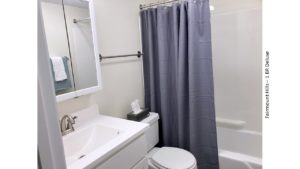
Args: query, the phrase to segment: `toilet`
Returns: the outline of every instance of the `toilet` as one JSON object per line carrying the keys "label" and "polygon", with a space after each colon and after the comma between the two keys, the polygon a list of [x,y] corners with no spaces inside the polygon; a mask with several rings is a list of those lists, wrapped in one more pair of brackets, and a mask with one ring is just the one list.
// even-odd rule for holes
{"label": "toilet", "polygon": [[159,117],[157,113],[155,113],[151,112],[149,116],[140,122],[147,123],[151,126],[150,127],[145,133],[147,141],[147,149],[148,153],[147,153],[146,157],[148,161],[148,165],[149,169],[197,169],[197,163],[195,157],[189,152],[183,149],[172,147],[164,147],[160,148],[154,147],[158,142],[159,140],[159,136],[158,123]]}

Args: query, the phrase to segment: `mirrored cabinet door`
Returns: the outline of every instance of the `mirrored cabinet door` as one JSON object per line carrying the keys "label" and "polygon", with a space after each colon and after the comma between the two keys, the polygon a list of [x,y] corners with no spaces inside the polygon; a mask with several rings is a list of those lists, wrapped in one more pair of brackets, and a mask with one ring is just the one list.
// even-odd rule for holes
{"label": "mirrored cabinet door", "polygon": [[97,85],[97,73],[96,69],[94,48],[90,14],[89,7],[89,2],[81,0],[63,0],[65,12],[67,31],[69,38],[70,51],[72,56],[72,61],[74,77],[75,85],[76,90],[78,90],[92,87]]}
{"label": "mirrored cabinet door", "polygon": [[72,61],[69,49],[68,43],[68,38],[65,21],[64,16],[64,12],[62,4],[62,1],[58,0],[44,0],[41,4],[43,18],[45,31],[50,59],[51,66],[56,95],[58,95],[71,92],[75,90],[74,80],[73,78]]}
{"label": "mirrored cabinet door", "polygon": [[92,0],[42,0],[41,4],[45,30],[49,53],[54,85],[58,101],[61,101],[87,94],[92,93],[102,88],[99,55],[95,24],[95,20]]}

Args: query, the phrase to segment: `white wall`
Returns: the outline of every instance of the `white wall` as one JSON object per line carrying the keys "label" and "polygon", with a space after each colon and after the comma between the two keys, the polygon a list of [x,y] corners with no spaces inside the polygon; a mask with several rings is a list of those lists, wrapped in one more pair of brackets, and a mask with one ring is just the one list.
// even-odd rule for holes
{"label": "white wall", "polygon": [[[62,102],[58,104],[60,115],[67,114],[71,112],[79,110],[94,103],[98,104],[100,113],[118,117],[125,117],[127,113],[131,111],[130,106],[131,101],[135,99],[139,99],[142,106],[144,106],[142,66],[142,60],[132,57],[134,58],[129,58],[110,60],[104,60],[101,64],[103,83],[103,90],[96,93],[67,101]],[[95,0],[96,14],[96,22],[98,37],[100,51],[103,56],[112,55],[134,53],[141,49],[139,22],[139,1],[127,0]]]}
{"label": "white wall", "polygon": [[215,11],[213,11],[211,16],[212,32],[213,60],[215,91],[216,117],[237,120],[242,120],[246,122],[245,129],[261,132],[262,128],[262,76],[262,21],[261,0],[244,0],[240,1],[234,0],[213,0],[210,4],[215,6]]}

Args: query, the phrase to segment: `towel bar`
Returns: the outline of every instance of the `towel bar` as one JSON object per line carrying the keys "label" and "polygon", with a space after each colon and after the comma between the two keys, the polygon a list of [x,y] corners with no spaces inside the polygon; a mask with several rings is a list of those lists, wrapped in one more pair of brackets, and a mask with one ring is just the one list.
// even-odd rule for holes
{"label": "towel bar", "polygon": [[100,53],[99,56],[100,62],[105,59],[111,59],[115,58],[126,57],[137,56],[139,58],[144,54],[139,51],[138,50],[136,54],[132,54],[118,55],[106,56],[102,56]]}

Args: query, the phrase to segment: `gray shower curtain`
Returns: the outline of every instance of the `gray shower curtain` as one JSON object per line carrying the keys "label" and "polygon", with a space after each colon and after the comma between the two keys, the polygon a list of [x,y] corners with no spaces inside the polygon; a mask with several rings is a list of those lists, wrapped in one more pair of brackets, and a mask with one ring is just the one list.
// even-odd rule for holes
{"label": "gray shower curtain", "polygon": [[146,9],[141,11],[142,40],[144,56],[143,59],[145,90],[145,104],[151,111],[159,113],[161,119],[160,124],[160,142],[162,146],[171,146],[183,148],[193,153],[197,159],[198,169],[219,169],[215,117],[213,79],[210,18],[209,0],[186,0],[169,6],[159,6],[155,8]]}

